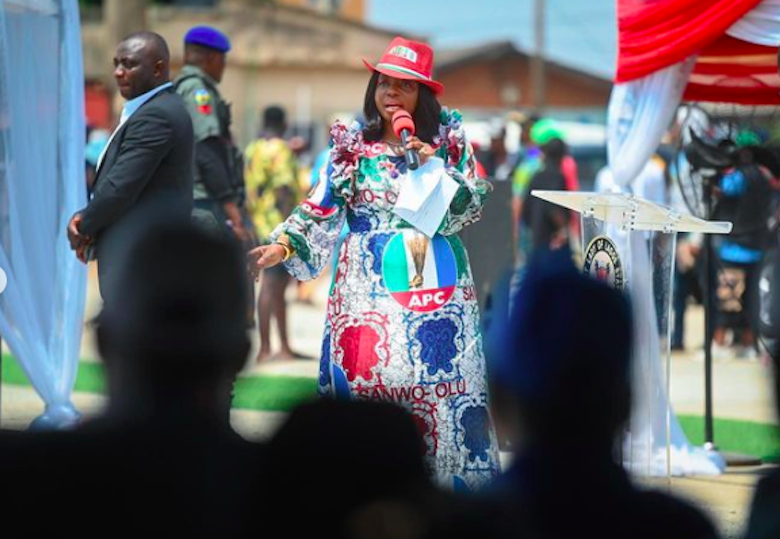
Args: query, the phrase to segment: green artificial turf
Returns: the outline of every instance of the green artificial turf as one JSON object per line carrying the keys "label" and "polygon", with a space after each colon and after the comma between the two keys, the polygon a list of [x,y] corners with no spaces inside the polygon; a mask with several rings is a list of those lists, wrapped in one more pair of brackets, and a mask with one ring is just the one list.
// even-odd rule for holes
{"label": "green artificial turf", "polygon": [[317,385],[316,379],[307,377],[275,376],[251,376],[239,378],[236,382],[233,403],[234,408],[253,410],[278,411],[288,411],[298,404],[315,398]]}
{"label": "green artificial turf", "polygon": [[[714,442],[720,451],[739,453],[759,457],[764,460],[773,461],[780,460],[780,438],[778,434],[778,426],[741,420],[715,418],[713,425]],[[699,416],[678,415],[681,426],[693,445],[704,445],[704,418]]]}
{"label": "green artificial turf", "polygon": [[[301,402],[313,399],[316,393],[316,378],[272,375],[253,375],[239,378],[236,383],[233,402],[234,408],[249,410],[276,411],[288,411]],[[760,457],[765,460],[780,461],[780,438],[777,426],[747,421],[715,418],[714,423],[714,436],[716,444],[720,450],[745,454]],[[105,388],[102,364],[91,362],[81,362],[75,386],[75,391],[91,393],[103,393]],[[14,385],[29,385],[27,378],[17,361],[8,354],[2,354],[2,383]],[[695,445],[702,445],[704,441],[704,422],[701,416],[680,415],[678,419],[689,440]]]}
{"label": "green artificial turf", "polygon": [[[308,377],[258,375],[242,377],[237,380],[234,392],[233,407],[241,409],[271,411],[287,411],[300,403],[314,398],[316,394],[316,379]],[[98,363],[81,361],[75,386],[75,391],[90,393],[105,393],[103,366]],[[30,385],[27,378],[18,362],[10,355],[2,354],[2,383],[13,385]]]}

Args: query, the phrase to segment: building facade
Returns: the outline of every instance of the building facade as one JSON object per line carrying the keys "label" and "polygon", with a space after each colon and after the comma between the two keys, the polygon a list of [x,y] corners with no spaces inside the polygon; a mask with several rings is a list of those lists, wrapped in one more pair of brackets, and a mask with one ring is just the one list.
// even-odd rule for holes
{"label": "building facade", "polygon": [[[333,118],[352,118],[361,111],[369,75],[362,62],[363,58],[377,60],[396,32],[378,29],[361,22],[363,1],[345,0],[338,4],[352,16],[348,19],[321,9],[312,2],[289,0],[277,3],[246,0],[222,0],[214,6],[151,5],[143,15],[145,28],[160,34],[167,40],[171,50],[173,74],[181,68],[183,56],[183,37],[191,26],[205,24],[219,28],[230,37],[232,44],[221,92],[232,105],[235,135],[239,144],[244,145],[257,135],[263,109],[270,105],[280,105],[287,110],[290,123],[303,133],[312,136],[316,145],[321,146],[326,138],[326,127]],[[82,30],[87,91],[91,98],[87,114],[105,114],[106,107],[100,104],[99,93],[108,95],[114,86],[111,61],[115,44],[122,38],[109,34],[115,26],[98,17],[91,20],[83,18]],[[95,116],[89,122],[98,125],[111,124],[113,120]],[[121,103],[117,102],[110,109],[115,117]]]}
{"label": "building facade", "polygon": [[[501,113],[512,110],[528,110],[536,108],[532,75],[532,56],[520,50],[507,40],[465,49],[443,51],[437,55],[437,67],[436,76],[446,87],[446,100],[448,104],[466,110],[477,111],[487,114]],[[559,117],[590,117],[594,120],[603,119],[612,87],[610,80],[550,61],[545,61],[543,111]]]}

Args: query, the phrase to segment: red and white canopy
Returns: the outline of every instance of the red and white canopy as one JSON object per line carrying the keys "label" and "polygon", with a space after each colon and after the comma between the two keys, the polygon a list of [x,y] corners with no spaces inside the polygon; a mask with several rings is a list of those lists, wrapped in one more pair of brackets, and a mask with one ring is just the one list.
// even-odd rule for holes
{"label": "red and white canopy", "polygon": [[681,100],[722,102],[755,105],[780,105],[780,77],[778,73],[778,45],[780,41],[780,0],[618,0],[619,53],[615,84],[610,104],[608,127],[610,165],[617,181],[625,186],[632,180],[655,150],[678,105]]}

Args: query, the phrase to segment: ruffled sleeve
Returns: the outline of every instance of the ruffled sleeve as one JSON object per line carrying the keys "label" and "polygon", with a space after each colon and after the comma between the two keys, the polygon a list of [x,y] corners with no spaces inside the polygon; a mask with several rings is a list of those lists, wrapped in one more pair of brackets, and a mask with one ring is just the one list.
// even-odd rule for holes
{"label": "ruffled sleeve", "polygon": [[290,216],[271,233],[270,237],[273,242],[282,234],[286,234],[297,253],[285,263],[286,270],[299,280],[308,280],[316,278],[327,265],[344,224],[346,216],[346,207],[354,194],[354,179],[363,142],[361,127],[357,122],[348,127],[337,121],[330,130],[332,145],[327,163],[320,170],[318,181],[306,200],[296,207]]}
{"label": "ruffled sleeve", "polygon": [[460,185],[439,228],[439,233],[443,235],[450,235],[458,232],[468,225],[480,219],[484,203],[488,195],[492,190],[492,186],[488,181],[478,178],[476,171],[476,161],[473,149],[466,139],[465,133],[462,123],[462,117],[458,111],[450,111],[443,108],[439,136],[436,142],[438,146],[437,155],[444,159],[447,172]]}

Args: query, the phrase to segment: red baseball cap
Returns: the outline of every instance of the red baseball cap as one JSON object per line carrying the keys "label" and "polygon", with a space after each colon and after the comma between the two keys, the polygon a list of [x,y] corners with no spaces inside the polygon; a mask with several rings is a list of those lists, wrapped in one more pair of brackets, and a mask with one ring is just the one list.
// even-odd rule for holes
{"label": "red baseball cap", "polygon": [[410,40],[398,36],[393,39],[378,63],[374,66],[364,58],[363,62],[369,69],[398,79],[413,80],[425,85],[432,89],[434,93],[438,95],[444,92],[444,86],[439,82],[432,79],[434,53],[432,48],[427,44]]}

